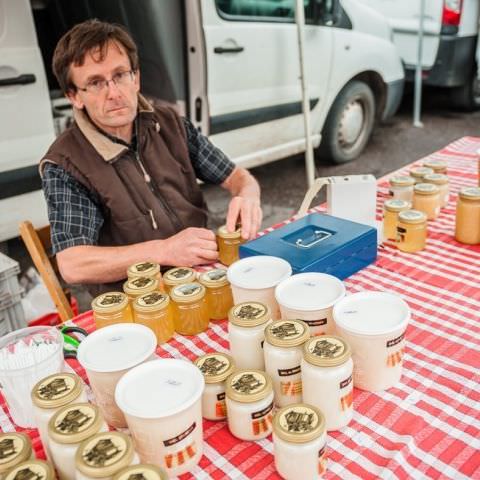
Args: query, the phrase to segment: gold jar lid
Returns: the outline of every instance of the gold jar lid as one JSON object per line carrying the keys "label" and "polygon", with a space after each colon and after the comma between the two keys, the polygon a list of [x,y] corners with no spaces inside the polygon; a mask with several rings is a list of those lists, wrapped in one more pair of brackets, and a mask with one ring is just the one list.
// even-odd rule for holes
{"label": "gold jar lid", "polygon": [[311,339],[304,344],[304,360],[311,364],[322,367],[331,367],[340,365],[346,362],[351,356],[351,350],[349,344],[339,337],[331,335],[324,335],[311,338]]}
{"label": "gold jar lid", "polygon": [[189,303],[197,301],[201,299],[205,296],[206,292],[205,287],[201,284],[197,282],[192,282],[175,286],[170,292],[170,295],[173,300],[178,303]]}
{"label": "gold jar lid", "polygon": [[445,161],[436,159],[430,159],[432,160],[427,160],[423,162],[423,166],[427,168],[431,168],[434,172],[438,173],[445,172],[447,169],[447,164]]}
{"label": "gold jar lid", "polygon": [[4,480],[18,480],[22,479],[31,480],[29,479],[35,480],[39,479],[44,480],[55,480],[55,476],[53,467],[45,461],[32,459],[34,460],[25,461],[17,465],[11,470],[8,473],[4,478]]}
{"label": "gold jar lid", "polygon": [[13,432],[11,433],[1,433],[0,436],[1,455],[0,456],[0,475],[17,465],[29,459],[32,454],[31,440],[26,434]]}
{"label": "gold jar lid", "polygon": [[283,440],[287,442],[298,443],[305,443],[316,439],[325,433],[326,424],[324,416],[319,409],[311,405],[303,403],[299,403],[284,407],[277,411],[273,420],[273,425],[274,433]]}
{"label": "gold jar lid", "polygon": [[133,310],[140,312],[149,312],[161,310],[167,308],[170,302],[170,297],[166,294],[158,291],[154,291],[149,293],[141,295],[134,300],[133,305]]}
{"label": "gold jar lid", "polygon": [[431,183],[437,185],[443,185],[448,183],[448,176],[444,174],[440,173],[435,173],[427,175],[424,178],[424,182],[429,183]]}
{"label": "gold jar lid", "polygon": [[224,269],[215,269],[207,271],[201,274],[199,278],[199,282],[205,286],[211,288],[217,288],[222,287],[229,284],[227,276],[227,271]]}
{"label": "gold jar lid", "polygon": [[310,337],[310,333],[308,325],[304,321],[296,319],[297,320],[279,320],[271,323],[265,327],[265,340],[272,345],[287,348],[301,345],[307,341]]}
{"label": "gold jar lid", "polygon": [[149,464],[137,464],[124,468],[120,471],[114,475],[112,480],[168,480],[168,476],[166,472],[160,468],[155,465]]}
{"label": "gold jar lid", "polygon": [[434,183],[419,183],[414,186],[414,193],[416,194],[423,195],[425,196],[438,194],[440,190],[439,190],[438,186],[433,184]]}
{"label": "gold jar lid", "polygon": [[434,173],[433,169],[432,168],[424,167],[415,167],[410,170],[410,176],[416,179],[421,179],[426,175]]}
{"label": "gold jar lid", "polygon": [[389,181],[392,186],[400,186],[405,187],[414,185],[415,181],[411,176],[401,175],[403,176],[396,176],[392,177]]}
{"label": "gold jar lid", "polygon": [[399,213],[398,219],[404,223],[411,224],[418,224],[423,223],[427,221],[427,215],[423,212],[416,210],[407,210]]}
{"label": "gold jar lid", "polygon": [[471,200],[475,201],[480,200],[480,187],[467,187],[462,189],[459,193],[459,197],[465,200]]}
{"label": "gold jar lid", "polygon": [[164,273],[163,278],[164,283],[169,286],[173,286],[185,283],[189,283],[195,281],[196,277],[196,272],[192,268],[186,267],[177,267],[169,270]]}
{"label": "gold jar lid", "polygon": [[241,237],[241,226],[237,226],[236,228],[233,232],[229,232],[227,231],[227,227],[228,226],[224,225],[218,228],[217,232],[217,236],[224,239],[240,239]]}
{"label": "gold jar lid", "polygon": [[228,316],[229,321],[236,326],[245,327],[253,327],[261,325],[265,323],[271,319],[271,313],[269,307],[259,302],[244,302],[233,306],[229,311]]}
{"label": "gold jar lid", "polygon": [[410,208],[411,206],[410,202],[404,201],[405,200],[394,199],[390,199],[385,201],[384,206],[385,210],[387,210],[391,212],[399,212]]}
{"label": "gold jar lid", "polygon": [[124,292],[128,295],[139,296],[153,291],[158,289],[158,279],[151,277],[136,277],[126,281],[123,285]]}
{"label": "gold jar lid", "polygon": [[194,363],[199,368],[203,375],[206,383],[209,384],[218,383],[224,381],[228,376],[232,374],[235,369],[235,363],[232,357],[227,354],[219,352],[214,352],[203,355],[197,358]]}
{"label": "gold jar lid", "polygon": [[78,403],[65,406],[56,412],[49,421],[48,428],[50,438],[57,443],[66,444],[72,444],[79,443],[97,433],[102,427],[104,420],[97,406],[90,403]]}
{"label": "gold jar lid", "polygon": [[243,403],[252,403],[266,398],[273,390],[271,378],[267,373],[259,370],[247,369],[239,370],[229,376],[226,382],[226,396],[231,399]]}
{"label": "gold jar lid", "polygon": [[116,431],[98,433],[82,442],[79,446],[76,453],[75,460],[77,469],[86,476],[94,478],[101,478],[110,477],[121,469],[130,465],[134,457],[134,450],[133,443],[130,437],[124,433]]}
{"label": "gold jar lid", "polygon": [[132,265],[128,268],[127,273],[128,278],[145,277],[155,277],[160,274],[160,266],[158,263],[147,261],[139,262]]}
{"label": "gold jar lid", "polygon": [[49,376],[39,381],[33,388],[31,394],[32,402],[38,407],[48,409],[57,408],[70,403],[80,396],[83,390],[82,381],[79,376],[74,374],[61,372]]}
{"label": "gold jar lid", "polygon": [[93,310],[98,313],[114,313],[122,310],[127,307],[128,303],[128,297],[122,292],[108,292],[102,294],[98,296],[93,300],[91,305]]}

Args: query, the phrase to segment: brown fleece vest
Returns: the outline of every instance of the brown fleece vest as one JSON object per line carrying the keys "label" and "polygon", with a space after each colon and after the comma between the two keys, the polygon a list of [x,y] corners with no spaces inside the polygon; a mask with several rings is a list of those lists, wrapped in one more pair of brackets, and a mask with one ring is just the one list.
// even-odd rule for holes
{"label": "brown fleece vest", "polygon": [[[106,137],[100,135],[100,143],[95,133],[95,147],[85,136],[90,130],[83,128],[84,133],[76,123],[54,142],[40,164],[49,161],[60,166],[100,198],[104,222],[99,235],[99,246],[114,246],[127,245],[155,239],[164,239],[188,227],[205,227],[207,219],[205,204],[189,156],[185,130],[181,120],[172,108],[162,106],[140,111],[137,118],[137,153],[113,143]],[[90,292],[95,295],[105,291],[121,289],[121,281],[114,284],[89,285]],[[120,152],[111,158],[107,152],[116,152],[116,148]],[[143,164],[145,173],[139,163]]]}

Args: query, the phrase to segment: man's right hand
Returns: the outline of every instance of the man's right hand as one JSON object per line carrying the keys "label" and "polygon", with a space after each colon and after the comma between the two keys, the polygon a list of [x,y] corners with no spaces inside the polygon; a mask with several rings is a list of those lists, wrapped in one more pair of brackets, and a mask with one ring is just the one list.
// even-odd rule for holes
{"label": "man's right hand", "polygon": [[218,258],[218,252],[215,234],[211,230],[200,228],[190,227],[166,239],[161,241],[159,256],[161,256],[161,265],[184,266],[191,266],[214,263]]}

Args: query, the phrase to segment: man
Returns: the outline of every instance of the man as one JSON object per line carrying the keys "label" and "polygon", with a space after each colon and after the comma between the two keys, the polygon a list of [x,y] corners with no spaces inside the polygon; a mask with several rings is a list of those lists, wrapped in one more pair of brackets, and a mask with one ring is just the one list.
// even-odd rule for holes
{"label": "man", "polygon": [[139,92],[140,76],[136,46],[130,36],[122,27],[95,20],[89,20],[74,27],[61,38],[54,52],[53,71],[63,91],[73,106],[75,123],[54,142],[39,165],[48,207],[53,249],[62,275],[66,282],[88,284],[93,295],[119,286],[129,265],[142,260],[156,261],[163,266],[191,266],[215,262],[218,256],[214,232],[205,228],[207,218],[204,200],[196,179],[222,186],[232,194],[227,215],[227,230],[233,231],[237,222],[242,223],[242,235],[245,239],[254,237],[261,225],[260,188],[250,172],[236,166],[186,119],[180,118],[170,106],[152,107]]}

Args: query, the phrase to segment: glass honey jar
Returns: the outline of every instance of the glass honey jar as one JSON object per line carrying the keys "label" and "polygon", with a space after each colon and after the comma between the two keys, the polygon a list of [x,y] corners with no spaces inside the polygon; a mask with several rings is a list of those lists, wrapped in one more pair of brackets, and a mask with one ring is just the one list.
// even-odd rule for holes
{"label": "glass honey jar", "polygon": [[462,189],[459,193],[457,202],[456,211],[455,238],[458,242],[471,245],[480,244],[480,187],[468,187]]}
{"label": "glass honey jar", "polygon": [[132,303],[139,296],[159,290],[159,284],[157,279],[152,277],[136,277],[128,280],[123,284],[123,289]]}
{"label": "glass honey jar", "polygon": [[173,288],[170,293],[172,301],[175,330],[182,335],[194,335],[203,332],[208,328],[209,320],[209,313],[206,295],[206,290],[204,286],[196,282],[179,285]]}
{"label": "glass honey jar", "polygon": [[232,232],[228,232],[226,225],[220,226],[217,231],[217,242],[219,253],[219,261],[227,267],[239,259],[239,247],[244,241],[241,236],[241,227]]}
{"label": "glass honey jar", "polygon": [[223,320],[228,318],[228,313],[231,307],[233,307],[233,300],[232,291],[227,276],[226,270],[222,269],[215,269],[203,273],[200,275],[199,282],[206,287],[206,294],[209,310],[210,320],[215,321]]}
{"label": "glass honey jar", "polygon": [[159,288],[163,290],[163,282],[159,264],[154,262],[147,261],[143,261],[134,264],[129,267],[127,271],[127,276],[129,280],[134,278],[141,277],[154,278],[158,280]]}
{"label": "glass honey jar", "polygon": [[423,162],[423,166],[427,168],[431,168],[432,169],[434,173],[445,174],[447,173],[447,164],[445,161],[437,159],[431,159]]}
{"label": "glass honey jar", "polygon": [[435,173],[424,176],[424,182],[433,184],[438,186],[440,193],[440,207],[444,207],[448,205],[449,197],[449,183],[448,176],[444,174],[440,173]]}
{"label": "glass honey jar", "polygon": [[426,245],[427,231],[427,217],[425,213],[417,210],[406,210],[398,214],[397,237],[397,248],[402,251],[413,253],[424,249]]}
{"label": "glass honey jar", "polygon": [[438,215],[440,211],[440,190],[438,186],[431,183],[417,183],[414,188],[413,209],[424,212],[427,216],[427,220],[434,220]]}
{"label": "glass honey jar", "polygon": [[131,307],[127,295],[122,292],[109,292],[100,295],[95,298],[91,304],[96,327],[98,329],[112,324],[133,322],[133,317]]}
{"label": "glass honey jar", "polygon": [[155,291],[137,297],[133,303],[134,317],[134,322],[142,324],[150,328],[155,334],[157,339],[157,343],[160,344],[167,342],[174,334],[174,326],[172,309],[170,303],[170,299],[168,295],[162,292]]}
{"label": "glass honey jar", "polygon": [[396,240],[397,236],[397,232],[398,216],[399,212],[407,210],[412,206],[409,202],[402,200],[389,199],[385,201],[384,206],[383,231],[383,238],[390,240]]}
{"label": "glass honey jar", "polygon": [[390,184],[389,191],[390,196],[395,200],[403,200],[409,202],[413,202],[413,187],[416,181],[412,177],[404,175],[405,176],[395,176],[389,179]]}
{"label": "glass honey jar", "polygon": [[188,283],[195,282],[197,277],[195,270],[189,267],[175,267],[165,272],[163,276],[163,281],[165,290],[168,294],[172,288],[178,285]]}
{"label": "glass honey jar", "polygon": [[434,173],[433,169],[432,168],[424,167],[414,167],[409,171],[410,176],[414,179],[415,183],[415,184],[420,183],[424,182],[423,181],[424,176],[430,174]]}

